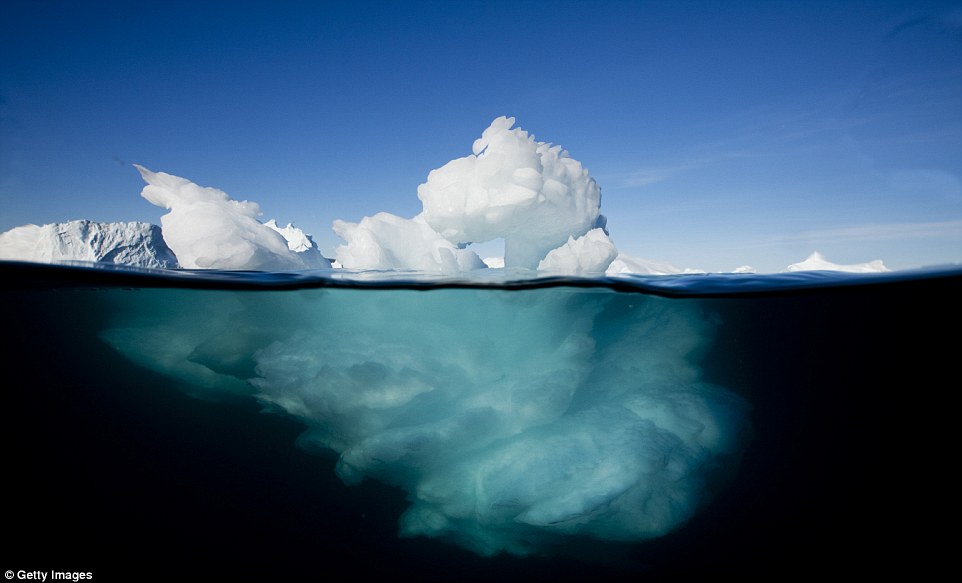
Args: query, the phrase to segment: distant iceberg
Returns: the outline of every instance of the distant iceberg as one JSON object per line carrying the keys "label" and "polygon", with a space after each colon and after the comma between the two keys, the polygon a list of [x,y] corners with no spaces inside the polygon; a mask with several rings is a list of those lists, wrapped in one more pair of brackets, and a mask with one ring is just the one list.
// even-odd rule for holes
{"label": "distant iceberg", "polygon": [[815,251],[805,260],[788,266],[786,270],[790,272],[805,271],[835,271],[855,273],[871,273],[886,272],[890,271],[881,260],[876,260],[864,263],[845,265],[836,264],[829,261],[819,252]]}
{"label": "distant iceberg", "polygon": [[638,274],[641,275],[679,275],[687,272],[667,262],[652,261],[631,256],[624,254],[619,254],[606,271],[608,275]]}
{"label": "distant iceberg", "polygon": [[75,220],[70,222],[42,225],[24,225],[0,234],[0,259],[46,263],[66,261],[81,261],[104,262],[151,268],[173,269],[179,266],[177,258],[166,243],[158,226],[141,222],[113,223],[103,223],[86,220]]}

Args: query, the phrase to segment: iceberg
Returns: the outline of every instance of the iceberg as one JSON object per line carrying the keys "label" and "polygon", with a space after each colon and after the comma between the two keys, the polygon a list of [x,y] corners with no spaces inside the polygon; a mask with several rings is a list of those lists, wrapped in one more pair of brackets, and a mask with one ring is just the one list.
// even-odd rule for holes
{"label": "iceberg", "polygon": [[286,240],[290,251],[295,252],[308,268],[312,269],[329,268],[332,266],[332,261],[324,257],[321,253],[316,243],[311,236],[289,222],[285,227],[279,227],[275,219],[271,219],[262,224],[278,232]]}
{"label": "iceberg", "polygon": [[703,270],[687,268],[683,269],[677,267],[667,262],[655,261],[634,257],[621,252],[610,264],[606,271],[607,274],[612,276],[637,274],[638,275],[666,275],[699,274],[705,273]]}
{"label": "iceberg", "polygon": [[494,289],[437,289],[433,291],[329,289],[251,293],[159,289],[112,295],[113,317],[100,338],[131,361],[176,380],[193,395],[211,400],[232,396],[255,399],[268,410],[300,421],[307,429],[297,442],[305,449],[337,452],[337,473],[348,485],[371,479],[404,489],[411,504],[399,519],[401,535],[442,538],[481,554],[542,555],[574,536],[630,542],[660,537],[681,527],[721,489],[736,464],[748,430],[748,402],[730,390],[703,380],[698,356],[709,345],[717,324],[699,305],[637,295],[566,288],[545,288],[516,293]]}
{"label": "iceberg", "polygon": [[347,269],[414,270],[430,273],[455,273],[486,268],[485,264],[473,251],[458,247],[442,237],[429,226],[420,215],[412,219],[407,219],[383,212],[370,217],[364,217],[358,224],[339,220],[335,221],[333,227],[336,234],[348,243],[337,248],[336,255],[338,264]]}
{"label": "iceberg", "polygon": [[[176,257],[175,263],[149,266],[252,271],[293,271],[333,267],[369,270],[411,270],[429,273],[454,274],[487,268],[487,264],[468,246],[500,238],[505,244],[504,258],[491,264],[507,268],[542,269],[561,276],[604,272],[618,254],[605,229],[606,219],[600,212],[601,190],[580,163],[559,147],[537,141],[523,129],[513,127],[515,119],[502,116],[494,120],[474,143],[472,155],[456,159],[431,172],[417,192],[424,209],[411,220],[382,212],[356,222],[336,220],[332,229],[345,242],[336,249],[336,264],[322,256],[312,238],[291,224],[281,228],[274,220],[259,222],[260,207],[256,202],[235,200],[219,189],[199,186],[188,179],[134,165],[147,184],[140,194],[145,200],[170,212],[160,217],[163,240]],[[2,242],[9,256],[34,257],[43,262],[43,256],[28,253],[32,244]],[[74,253],[71,258],[99,261],[97,253]],[[19,232],[5,240],[21,241],[26,235]]]}
{"label": "iceberg", "polygon": [[[933,491],[928,475],[892,469],[892,452],[915,451],[926,469],[952,458],[952,423],[932,414],[931,398],[909,398],[886,387],[942,387],[952,375],[953,344],[941,341],[940,330],[957,325],[962,271],[858,275],[833,272],[739,275],[517,279],[513,270],[481,270],[456,277],[324,270],[310,273],[192,272],[0,262],[3,318],[15,337],[2,357],[12,380],[4,455],[10,476],[6,521],[16,532],[10,551],[37,564],[50,554],[88,564],[102,578],[120,555],[175,578],[187,568],[214,578],[238,575],[267,580],[354,577],[404,571],[425,580],[470,579],[520,582],[542,574],[556,580],[687,580],[724,574],[768,576],[786,567],[817,576],[827,562],[861,574],[883,552],[911,570],[929,555],[907,548],[895,533],[933,534],[925,516],[910,512],[878,512],[887,502],[920,500]],[[73,525],[92,525],[79,538]]]}
{"label": "iceberg", "polygon": [[[162,243],[154,226],[129,223],[102,224],[85,221],[42,227],[28,225],[0,235],[0,258],[42,262],[66,260],[104,261],[145,267],[261,271],[296,271],[342,267],[355,270],[394,270],[453,275],[491,267],[539,271],[556,276],[581,276],[605,273],[610,276],[695,274],[705,272],[621,254],[608,234],[606,217],[600,213],[601,189],[583,166],[559,146],[537,140],[515,124],[515,118],[503,116],[494,119],[472,146],[472,154],[451,161],[429,173],[427,180],[416,189],[423,210],[410,219],[383,212],[354,221],[334,220],[333,231],[345,242],[337,247],[334,260],[323,257],[312,237],[290,223],[281,228],[274,219],[260,223],[261,207],[253,201],[237,201],[219,189],[200,186],[184,178],[134,165],[147,183],[140,194],[146,201],[170,211],[161,218]],[[835,265],[816,251],[804,261],[790,265],[788,271],[822,270],[867,273],[890,271],[880,260],[852,265]],[[495,240],[504,240],[504,256],[483,259],[469,246]],[[754,273],[751,267],[743,264],[732,273]]]}
{"label": "iceberg", "polygon": [[[74,548],[112,560],[118,547],[170,568],[171,538],[189,549],[220,544],[209,564],[257,565],[277,580],[279,547],[300,575],[322,563],[343,579],[387,557],[398,571],[430,557],[417,573],[477,571],[521,576],[546,566],[565,575],[572,556],[594,560],[593,551],[629,552],[669,577],[804,564],[815,548],[829,561],[852,556],[852,536],[891,547],[891,514],[879,513],[877,499],[917,498],[930,482],[908,471],[892,476],[889,452],[905,447],[931,452],[930,431],[893,422],[907,406],[919,408],[907,417],[929,423],[924,404],[878,393],[892,382],[893,371],[864,362],[895,362],[900,386],[942,386],[951,358],[933,330],[958,294],[960,273],[872,277],[851,294],[853,275],[817,273],[683,277],[688,270],[619,253],[606,231],[597,184],[560,147],[537,141],[506,117],[495,119],[467,155],[433,171],[418,191],[423,211],[409,219],[382,212],[356,222],[336,221],[338,271],[299,272],[331,265],[301,228],[259,221],[260,207],[179,177],[142,168],[144,199],[168,210],[159,227],[140,223],[27,226],[0,235],[0,257],[48,263],[66,258],[167,268],[207,269],[202,273],[4,263],[3,313],[20,340],[6,355],[8,369],[22,372],[14,383],[13,500],[29,500],[28,512],[13,517],[19,551]],[[275,467],[278,449],[260,449],[264,437],[322,455],[334,466],[304,477],[305,457]],[[836,266],[817,253],[789,269],[886,270],[882,263]],[[74,529],[50,529],[55,521],[104,524],[100,538],[78,541]],[[469,246],[492,238],[505,240],[505,256],[482,260]],[[909,296],[921,309],[893,313],[894,325],[877,314]],[[288,537],[264,541],[265,523],[279,532],[302,520]],[[350,512],[331,519],[350,492],[358,491]],[[367,511],[392,527],[371,535]],[[604,572],[636,580],[615,560]],[[437,551],[435,539],[466,549]],[[896,516],[898,532],[918,526]],[[238,440],[248,425],[261,428]],[[333,479],[316,486],[324,470]],[[71,487],[50,478],[55,470]]]}
{"label": "iceberg", "polygon": [[596,227],[604,227],[606,219],[600,214],[601,190],[588,172],[561,147],[538,141],[521,128],[513,128],[516,118],[503,116],[494,120],[472,146],[472,155],[453,160],[429,174],[427,182],[418,187],[418,197],[422,201],[424,220],[451,243],[462,244],[503,238],[505,243],[505,266],[534,269],[549,251],[565,244],[569,237],[579,237]]}
{"label": "iceberg", "polygon": [[878,273],[890,271],[881,260],[876,260],[869,262],[856,264],[842,265],[833,263],[825,258],[821,253],[815,251],[804,261],[792,264],[787,267],[787,271],[791,272],[804,271],[832,271],[856,273]]}
{"label": "iceberg", "polygon": [[116,223],[103,223],[86,220],[76,220],[63,223],[42,225],[25,225],[0,234],[0,259],[46,263],[69,261],[83,261],[111,263],[150,268],[170,269],[178,267],[177,258],[164,241],[160,228],[152,224],[138,222]]}
{"label": "iceberg", "polygon": [[[153,172],[139,165],[135,166],[147,184],[141,194],[148,202],[169,210],[161,219],[163,237],[183,268],[202,269],[278,271],[311,269],[327,262],[310,248],[300,251],[292,250],[282,230],[261,223],[255,219],[261,214],[259,205],[253,202],[232,200],[224,191],[208,187],[201,187],[183,178],[160,172]],[[290,225],[287,234],[299,238],[303,233],[297,234]],[[305,243],[295,240],[294,247],[300,249]]]}
{"label": "iceberg", "polygon": [[358,223],[335,221],[334,230],[345,242],[336,251],[337,262],[346,267],[360,269],[410,269],[453,273],[487,267],[485,263],[468,248],[469,244],[504,239],[504,259],[495,264],[507,268],[537,269],[552,251],[558,251],[544,266],[555,273],[572,275],[587,272],[603,272],[616,254],[605,230],[606,218],[600,214],[601,190],[582,165],[559,146],[537,141],[527,131],[514,127],[515,119],[503,116],[495,119],[474,143],[471,155],[453,160],[429,173],[427,181],[418,187],[417,194],[422,203],[422,212],[411,220],[384,213],[364,218]]}
{"label": "iceberg", "polygon": [[552,273],[560,273],[568,275],[602,274],[606,271],[618,255],[617,250],[603,229],[595,228],[577,239],[570,235],[567,243],[548,252],[544,259],[539,262],[537,270]]}

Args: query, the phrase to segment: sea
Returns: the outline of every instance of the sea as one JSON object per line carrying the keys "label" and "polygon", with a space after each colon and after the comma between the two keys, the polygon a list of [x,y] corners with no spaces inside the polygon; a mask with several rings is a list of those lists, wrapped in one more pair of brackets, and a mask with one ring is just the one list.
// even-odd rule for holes
{"label": "sea", "polygon": [[729,575],[747,578],[913,576],[952,562],[941,524],[953,529],[956,488],[962,268],[955,266],[877,274],[816,272],[572,278],[500,270],[454,277],[404,272],[317,271],[293,273],[165,271],[103,265],[0,262],[3,345],[3,570],[65,574],[68,580],[352,581],[357,580],[499,581],[663,581]]}

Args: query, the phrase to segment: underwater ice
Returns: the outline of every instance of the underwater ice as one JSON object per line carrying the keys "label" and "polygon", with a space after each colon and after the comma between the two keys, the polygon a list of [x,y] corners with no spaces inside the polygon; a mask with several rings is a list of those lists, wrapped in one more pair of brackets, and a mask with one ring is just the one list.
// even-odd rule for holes
{"label": "underwater ice", "polygon": [[520,555],[544,552],[573,534],[614,541],[638,541],[661,536],[684,525],[721,485],[736,463],[747,427],[747,404],[733,392],[702,381],[698,359],[710,343],[716,323],[695,304],[638,295],[569,288],[548,288],[520,292],[468,289],[422,291],[337,289],[247,293],[209,292],[184,301],[176,289],[117,293],[114,326],[101,335],[109,344],[135,362],[180,380],[187,391],[208,398],[226,394],[253,396],[269,410],[296,418],[307,426],[299,445],[338,452],[337,472],[347,484],[372,478],[405,489],[411,505],[399,520],[402,535],[440,537],[485,555],[504,551]]}
{"label": "underwater ice", "polygon": [[[699,358],[709,348],[716,322],[695,303],[598,289],[555,287],[510,292],[496,289],[317,289],[245,292],[151,289],[110,291],[111,325],[100,333],[104,341],[133,362],[168,376],[194,396],[254,398],[269,411],[295,418],[306,426],[299,445],[338,453],[337,474],[348,484],[371,478],[404,489],[411,505],[399,519],[402,535],[443,538],[484,555],[506,552],[521,555],[546,552],[573,536],[632,542],[662,536],[685,525],[733,473],[748,430],[748,404],[734,392],[703,381]],[[536,141],[507,117],[495,118],[467,155],[433,171],[418,189],[423,211],[410,219],[379,212],[356,223],[336,221],[333,229],[346,242],[337,249],[337,260],[344,268],[406,270],[445,274],[486,268],[470,243],[504,239],[503,266],[563,275],[618,273],[635,269],[671,271],[669,266],[618,255],[600,212],[600,189],[582,166],[558,146]],[[222,191],[138,166],[146,183],[141,196],[169,212],[161,218],[163,238],[182,268],[285,271],[329,266],[309,237],[291,224],[260,223],[257,203],[233,200]]]}

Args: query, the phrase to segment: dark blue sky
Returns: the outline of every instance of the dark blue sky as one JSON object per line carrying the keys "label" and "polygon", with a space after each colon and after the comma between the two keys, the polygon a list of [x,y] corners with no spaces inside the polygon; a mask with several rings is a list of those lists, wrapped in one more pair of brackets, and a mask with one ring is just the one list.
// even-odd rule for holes
{"label": "dark blue sky", "polygon": [[266,218],[291,221],[313,234],[329,257],[339,240],[329,231],[332,219],[356,220],[382,210],[410,217],[421,210],[415,191],[430,170],[465,154],[492,118],[507,114],[540,139],[562,145],[598,179],[613,241],[623,253],[717,271],[748,263],[763,271],[776,271],[818,249],[839,264],[882,258],[893,269],[962,260],[962,4],[947,2],[329,2],[54,2],[5,0],[0,6],[0,229],[80,218],[158,222],[162,211],[138,197],[142,184],[131,163],[178,175],[260,203]]}

